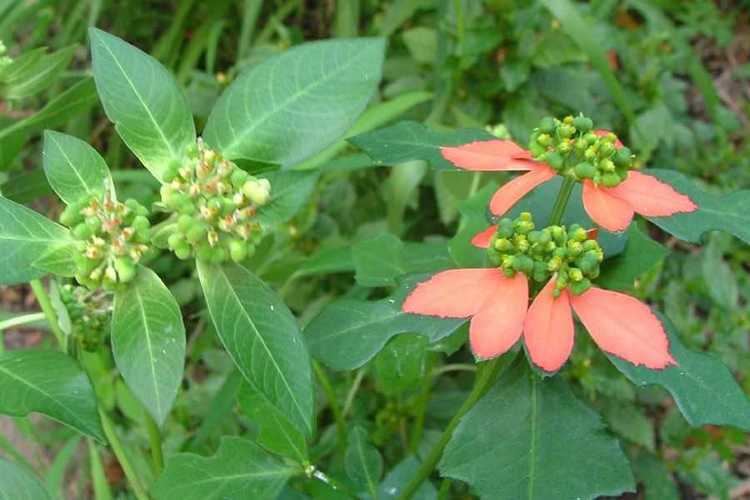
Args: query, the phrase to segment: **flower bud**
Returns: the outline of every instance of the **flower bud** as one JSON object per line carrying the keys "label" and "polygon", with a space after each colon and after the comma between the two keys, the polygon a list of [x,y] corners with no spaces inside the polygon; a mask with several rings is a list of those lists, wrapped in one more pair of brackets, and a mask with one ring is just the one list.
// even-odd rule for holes
{"label": "flower bud", "polygon": [[593,121],[589,118],[588,118],[581,115],[573,119],[573,125],[580,131],[584,133],[590,131],[593,127]]}

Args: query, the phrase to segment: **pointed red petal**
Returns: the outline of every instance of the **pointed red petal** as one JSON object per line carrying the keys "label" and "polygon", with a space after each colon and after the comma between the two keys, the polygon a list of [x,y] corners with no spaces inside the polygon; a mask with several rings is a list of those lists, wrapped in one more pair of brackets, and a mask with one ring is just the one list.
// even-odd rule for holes
{"label": "pointed red petal", "polygon": [[462,169],[474,171],[521,171],[533,169],[536,163],[532,161],[530,153],[511,141],[507,140],[490,140],[488,141],[478,141],[454,147],[441,147],[441,154],[445,159]]}
{"label": "pointed red petal", "polygon": [[411,292],[402,305],[402,310],[407,313],[456,318],[462,318],[471,316],[478,312],[487,300],[506,284],[507,279],[501,271],[496,268],[482,268],[480,269],[457,269],[445,271],[436,274],[426,281],[421,283]]}
{"label": "pointed red petal", "polygon": [[555,287],[554,277],[538,294],[528,311],[524,326],[524,342],[532,362],[547,372],[555,372],[563,366],[569,357],[574,344],[574,327],[568,292],[564,291],[557,299],[552,294]]}
{"label": "pointed red petal", "polygon": [[493,196],[490,202],[490,211],[497,216],[502,215],[512,208],[515,204],[529,192],[539,185],[553,178],[556,174],[553,169],[545,165],[540,165],[527,173],[519,176],[504,184]]}
{"label": "pointed red petal", "polygon": [[667,216],[682,212],[694,212],[698,207],[688,196],[681,194],[668,184],[663,182],[652,176],[636,171],[630,171],[626,180],[617,186],[607,189],[608,193],[628,203],[636,212],[645,216]]}
{"label": "pointed red petal", "polygon": [[676,363],[669,352],[669,344],[667,335],[661,323],[647,305],[630,296],[620,293],[593,287],[579,296],[571,295],[571,302],[574,310],[598,346],[606,352],[622,358],[636,365],[643,365],[652,369],[661,369]]}
{"label": "pointed red petal", "polygon": [[615,232],[624,231],[629,225],[634,215],[634,211],[628,203],[608,193],[606,189],[595,186],[591,180],[585,180],[583,186],[583,191],[582,195],[584,207],[587,213],[595,223],[607,230]]}
{"label": "pointed red petal", "polygon": [[471,241],[472,245],[479,248],[488,248],[491,240],[497,230],[497,225],[492,225],[486,229],[474,235]]}
{"label": "pointed red petal", "polygon": [[518,272],[513,278],[505,278],[504,286],[498,288],[495,292],[485,303],[480,311],[472,318],[470,326],[470,342],[472,350],[477,358],[484,359],[492,358],[501,355],[511,348],[518,340],[522,334],[524,318],[528,307],[528,286],[526,276]]}

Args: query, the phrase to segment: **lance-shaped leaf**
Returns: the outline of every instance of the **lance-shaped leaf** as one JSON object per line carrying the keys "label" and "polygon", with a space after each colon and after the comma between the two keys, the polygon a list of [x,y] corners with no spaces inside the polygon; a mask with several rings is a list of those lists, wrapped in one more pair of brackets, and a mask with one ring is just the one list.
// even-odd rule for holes
{"label": "lance-shaped leaf", "polygon": [[52,498],[39,478],[28,468],[0,457],[0,497],[4,499],[21,500],[49,500]]}
{"label": "lance-shaped leaf", "polygon": [[195,142],[195,127],[187,100],[171,74],[155,59],[139,49],[116,37],[92,27],[89,32],[93,62],[93,70],[98,92],[108,118],[114,123],[118,134],[139,159],[157,178],[162,179],[165,170],[171,162],[180,162],[184,156],[186,147]]}
{"label": "lance-shaped leaf", "polygon": [[270,287],[246,269],[236,264],[217,266],[198,261],[198,273],[210,314],[221,341],[247,382],[308,436],[312,430],[313,398],[310,359],[295,318],[287,307]]}
{"label": "lance-shaped leaf", "polygon": [[65,424],[83,433],[104,441],[97,412],[96,399],[91,383],[86,375],[71,358],[59,352],[53,351],[25,351],[10,351],[0,354],[0,413],[13,416],[24,416],[32,412],[39,412]]}
{"label": "lance-shaped leaf", "polygon": [[226,500],[273,499],[277,497],[289,478],[301,472],[299,468],[286,465],[252,442],[247,440],[235,437],[224,437],[217,452],[213,457],[205,457],[190,453],[179,453],[169,458],[165,470],[154,487],[153,494],[156,499],[172,500],[178,498],[182,500]]}
{"label": "lance-shaped leaf", "polygon": [[345,455],[344,464],[347,475],[359,492],[367,492],[373,497],[377,497],[378,484],[383,473],[383,459],[378,450],[368,442],[368,436],[367,432],[364,428],[357,426],[349,433],[348,440],[348,446]]}
{"label": "lance-shaped leaf", "polygon": [[542,500],[553,498],[568,499],[590,499],[634,490],[635,486],[628,462],[617,441],[607,434],[599,415],[576,399],[567,383],[559,377],[542,379],[531,371],[523,358],[510,370],[504,373],[494,386],[460,422],[445,451],[439,467],[444,476],[465,481],[483,498]]}
{"label": "lance-shaped leaf", "polygon": [[475,141],[495,139],[492,135],[480,129],[461,129],[445,132],[433,130],[420,123],[409,121],[402,121],[392,126],[362,134],[347,140],[367,153],[376,163],[384,165],[393,165],[413,160],[423,160],[428,162],[435,168],[455,170],[455,166],[443,158],[440,148],[446,146],[456,146]]}
{"label": "lance-shaped leaf", "polygon": [[297,163],[324,149],[344,134],[363,110],[373,94],[381,77],[384,49],[384,39],[362,38],[345,40],[341,39],[303,44],[275,57],[270,58],[239,77],[223,94],[210,115],[203,135],[207,142],[230,159],[242,158],[287,166]]}
{"label": "lance-shaped leaf", "polygon": [[650,370],[641,366],[637,366],[613,356],[609,356],[614,365],[633,382],[642,386],[653,384],[661,385],[671,393],[683,415],[690,424],[696,426],[707,424],[735,426],[744,430],[750,430],[750,401],[725,365],[711,354],[695,352],[688,349],[681,343],[673,325],[665,316],[660,316],[670,339],[670,352],[678,364],[662,370]]}
{"label": "lance-shaped leaf", "polygon": [[[397,499],[411,480],[417,473],[421,463],[413,456],[409,456],[398,464],[388,473],[380,484],[377,498],[380,500],[393,500]],[[414,494],[413,500],[437,500],[438,493],[431,481],[425,481]]]}
{"label": "lance-shaped leaf", "polygon": [[114,359],[128,386],[159,424],[163,423],[171,408],[182,380],[185,354],[185,332],[179,307],[174,297],[156,274],[148,268],[139,267],[136,279],[126,287],[115,294],[111,336]]}
{"label": "lance-shaped leaf", "polygon": [[47,274],[46,270],[32,267],[32,263],[48,252],[50,248],[68,243],[72,240],[68,230],[34,211],[0,196],[0,284],[12,284],[30,281]]}
{"label": "lance-shaped leaf", "polygon": [[[350,370],[362,366],[379,352],[392,337],[403,333],[416,332],[426,337],[433,343],[449,335],[467,321],[463,319],[447,319],[403,313],[400,308],[406,293],[419,280],[415,276],[390,298],[377,301],[364,301],[349,299],[341,299],[328,304],[306,327],[305,334],[313,356],[332,368],[338,370]],[[422,276],[422,280],[428,277]]]}
{"label": "lance-shaped leaf", "polygon": [[48,130],[44,134],[43,159],[43,168],[51,187],[64,202],[69,205],[74,203],[80,199],[98,193],[102,193],[111,183],[109,170],[104,160],[95,149],[85,142],[73,136]]}
{"label": "lance-shaped leaf", "polygon": [[305,463],[309,460],[307,444],[304,437],[281,411],[267,400],[264,395],[257,391],[250,385],[245,383],[241,386],[238,396],[239,404],[244,412],[258,428],[256,442],[269,451],[292,459],[301,464]]}
{"label": "lance-shaped leaf", "polygon": [[680,213],[667,217],[649,217],[650,221],[669,233],[683,240],[693,242],[700,242],[703,234],[708,231],[715,230],[725,231],[741,239],[746,243],[750,243],[750,191],[740,191],[729,194],[710,193],[700,189],[692,179],[672,170],[656,169],[649,169],[650,173],[673,186],[677,191],[690,197],[692,201],[698,205],[698,210],[688,213]]}
{"label": "lance-shaped leaf", "polygon": [[271,185],[271,198],[268,204],[259,209],[258,216],[263,223],[271,225],[287,222],[306,204],[315,186],[318,176],[318,171],[303,172],[299,171],[276,171],[264,176],[268,179]]}

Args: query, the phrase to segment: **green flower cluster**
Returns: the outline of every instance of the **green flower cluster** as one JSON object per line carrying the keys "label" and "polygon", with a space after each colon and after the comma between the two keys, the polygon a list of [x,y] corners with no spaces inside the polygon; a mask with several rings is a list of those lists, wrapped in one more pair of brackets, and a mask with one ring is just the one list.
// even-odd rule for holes
{"label": "green flower cluster", "polygon": [[507,277],[511,277],[520,272],[537,282],[545,283],[553,276],[556,280],[554,295],[559,296],[562,291],[567,288],[576,295],[583,293],[591,286],[591,280],[599,276],[599,266],[605,256],[597,241],[589,238],[586,230],[575,223],[569,227],[555,225],[536,230],[531,213],[523,212],[514,220],[507,218],[500,220],[497,231],[491,240],[488,252],[490,262],[501,269]]}
{"label": "green flower cluster", "polygon": [[161,199],[164,206],[174,214],[167,242],[169,248],[181,259],[193,257],[213,263],[221,263],[229,260],[241,262],[251,255],[263,234],[263,229],[255,217],[258,208],[269,202],[271,185],[268,180],[255,178],[209,148],[199,139],[197,145],[188,150],[186,165],[171,167],[166,174],[161,191]]}
{"label": "green flower cluster", "polygon": [[630,169],[634,168],[634,156],[627,147],[616,147],[616,136],[610,132],[600,136],[594,132],[592,120],[580,114],[578,117],[568,116],[561,120],[549,117],[544,118],[531,135],[529,149],[535,160],[548,164],[561,175],[580,180],[589,179],[598,185],[613,187],[624,181]]}
{"label": "green flower cluster", "polygon": [[147,250],[150,237],[150,226],[147,209],[132,199],[122,203],[114,199],[110,191],[106,191],[103,196],[98,194],[70,205],[61,213],[60,222],[69,227],[77,241],[78,252],[75,257],[76,272],[75,277],[79,283],[92,290],[101,287],[112,290],[120,284],[129,282],[136,276],[136,265]]}
{"label": "green flower cluster", "polygon": [[71,285],[66,285],[60,288],[60,298],[67,311],[70,322],[70,331],[71,335],[82,349],[91,352],[95,351],[100,347],[109,328],[109,321],[111,310],[110,296],[106,294]]}

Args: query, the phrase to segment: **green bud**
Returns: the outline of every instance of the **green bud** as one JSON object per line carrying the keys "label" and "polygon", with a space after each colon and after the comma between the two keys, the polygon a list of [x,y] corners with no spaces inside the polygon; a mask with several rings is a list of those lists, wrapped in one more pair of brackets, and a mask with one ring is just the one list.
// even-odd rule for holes
{"label": "green bud", "polygon": [[575,117],[573,121],[573,125],[580,131],[584,133],[590,131],[593,127],[593,121],[589,118],[582,116]]}
{"label": "green bud", "polygon": [[512,266],[514,270],[528,274],[532,272],[534,268],[534,261],[530,258],[524,255],[515,255],[512,260]]}
{"label": "green bud", "polygon": [[614,172],[615,170],[615,165],[610,159],[606,158],[605,159],[600,161],[599,166],[600,169],[605,172],[610,173]]}
{"label": "green bud", "polygon": [[248,256],[247,245],[244,241],[234,239],[229,242],[229,249],[230,257],[234,262],[239,263],[245,260]]}
{"label": "green bud", "polygon": [[133,220],[131,226],[138,232],[142,232],[147,231],[150,227],[150,223],[148,219],[144,216],[138,215]]}
{"label": "green bud", "polygon": [[582,178],[592,178],[596,173],[596,168],[591,163],[583,162],[576,165],[574,171],[577,177]]}
{"label": "green bud", "polygon": [[183,260],[188,259],[191,255],[191,248],[187,243],[183,242],[175,248],[173,250],[178,259]]}
{"label": "green bud", "polygon": [[579,295],[583,293],[591,287],[591,282],[586,277],[581,280],[570,284],[570,291],[575,295]]}
{"label": "green bud", "polygon": [[130,281],[134,278],[136,273],[136,269],[131,260],[124,258],[117,258],[114,263],[114,267],[117,273],[120,282],[126,283]]}
{"label": "green bud", "polygon": [[607,187],[614,187],[618,185],[621,181],[620,177],[614,173],[607,173],[601,176],[601,184]]}
{"label": "green bud", "polygon": [[513,249],[512,243],[506,238],[497,238],[494,244],[494,248],[502,252],[507,252]]}
{"label": "green bud", "polygon": [[556,170],[558,170],[562,167],[564,163],[564,159],[561,154],[556,151],[551,151],[553,152],[546,153],[542,159],[552,167]]}
{"label": "green bud", "polygon": [[575,134],[576,130],[574,126],[568,124],[564,124],[558,128],[559,133],[561,137],[565,138],[569,138],[573,136]]}
{"label": "green bud", "polygon": [[541,120],[539,127],[539,130],[544,133],[550,134],[555,131],[556,127],[555,119],[551,117],[546,117]]}
{"label": "green bud", "polygon": [[552,142],[552,138],[549,134],[545,133],[541,133],[536,139],[537,143],[538,143],[543,146],[549,146]]}
{"label": "green bud", "polygon": [[614,163],[619,167],[625,167],[629,166],[632,160],[632,153],[628,147],[622,147],[615,152],[614,159]]}
{"label": "green bud", "polygon": [[87,239],[93,236],[94,230],[85,223],[80,223],[73,229],[73,233],[76,238],[83,240]]}
{"label": "green bud", "polygon": [[198,223],[193,225],[186,233],[186,237],[189,242],[194,244],[200,241],[205,239],[207,235],[207,228],[203,223]]}
{"label": "green bud", "polygon": [[181,233],[174,233],[169,236],[167,241],[169,248],[174,250],[184,244],[185,240],[185,236]]}
{"label": "green bud", "polygon": [[571,268],[568,273],[570,280],[574,282],[578,282],[582,280],[583,278],[583,274],[581,270],[577,268]]}
{"label": "green bud", "polygon": [[177,221],[177,230],[183,233],[187,233],[196,223],[195,219],[188,215],[180,215]]}

